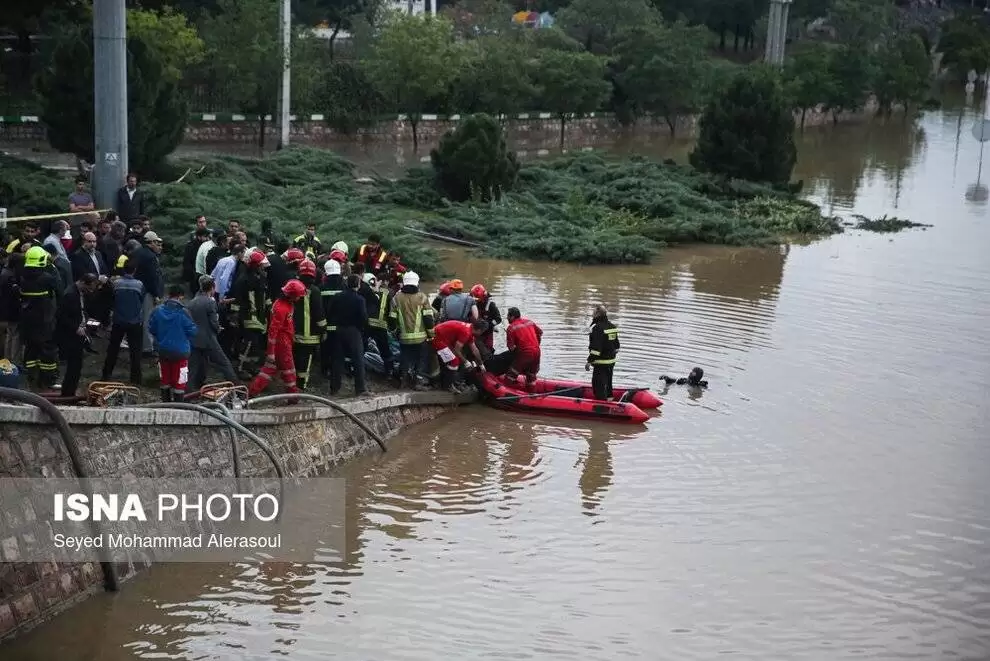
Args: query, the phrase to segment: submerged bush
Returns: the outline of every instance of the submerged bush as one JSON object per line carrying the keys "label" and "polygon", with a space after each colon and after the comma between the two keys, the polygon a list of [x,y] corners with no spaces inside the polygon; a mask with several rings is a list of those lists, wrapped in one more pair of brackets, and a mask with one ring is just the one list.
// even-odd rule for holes
{"label": "submerged bush", "polygon": [[501,125],[491,116],[484,114],[477,114],[469,117],[442,137],[438,146],[431,151],[430,157],[437,176],[438,184],[450,199],[457,201],[472,199],[482,201],[497,200],[514,185],[519,169],[515,153],[508,148]]}

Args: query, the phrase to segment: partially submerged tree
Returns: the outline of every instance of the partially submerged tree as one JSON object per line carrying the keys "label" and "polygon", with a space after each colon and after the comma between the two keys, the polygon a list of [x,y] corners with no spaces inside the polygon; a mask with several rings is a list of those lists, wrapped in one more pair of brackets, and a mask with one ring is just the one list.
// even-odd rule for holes
{"label": "partially submerged tree", "polygon": [[365,63],[367,74],[386,100],[407,116],[412,128],[414,149],[418,148],[418,127],[421,116],[427,109],[429,102],[445,94],[458,69],[461,53],[455,40],[451,23],[445,19],[427,16],[398,15],[392,14],[382,27],[374,49]]}
{"label": "partially submerged tree", "polygon": [[442,138],[438,147],[431,151],[431,161],[437,176],[438,183],[448,198],[455,201],[464,201],[470,199],[485,201],[497,200],[515,184],[519,168],[514,152],[508,147],[500,123],[487,114],[476,114],[466,119],[453,131],[448,131]]}
{"label": "partially submerged tree", "polygon": [[930,79],[931,65],[927,52],[921,40],[916,34],[906,33],[890,40],[882,46],[876,56],[872,89],[877,98],[879,111],[889,115],[894,104],[901,103],[907,111],[912,104],[919,103],[924,100]]}
{"label": "partially submerged tree", "polygon": [[954,18],[942,24],[938,48],[943,54],[942,64],[950,69],[957,78],[961,80],[965,78],[969,71],[984,72],[990,68],[990,24],[975,15],[965,14]]}
{"label": "partially submerged tree", "polygon": [[832,83],[826,90],[824,105],[833,115],[833,122],[837,124],[840,113],[858,111],[864,106],[869,96],[873,67],[873,62],[865,48],[858,46],[842,46],[832,51],[829,58],[828,71]]}
{"label": "partially submerged tree", "polygon": [[835,84],[830,67],[831,55],[829,47],[821,44],[813,44],[799,51],[787,63],[784,70],[785,80],[785,89],[794,107],[800,111],[800,127],[804,128],[807,110],[818,108],[830,98],[832,88]]}
{"label": "partially submerged tree", "polygon": [[610,52],[617,34],[623,30],[636,26],[660,23],[661,16],[647,0],[574,0],[568,6],[560,11],[557,17],[559,23],[567,34],[583,45],[585,50],[598,54],[604,54]]}
{"label": "partially submerged tree", "polygon": [[[188,109],[162,54],[170,50],[164,32],[156,30],[137,31],[129,36],[127,42],[128,89],[128,135],[129,169],[145,173],[154,172],[181,141],[188,116]],[[65,30],[56,38],[48,65],[37,80],[37,90],[41,106],[41,119],[46,124],[49,143],[58,150],[73,154],[89,162],[94,162],[95,137],[94,128],[93,34],[90,22]],[[145,26],[153,20],[142,16]]]}
{"label": "partially submerged tree", "polygon": [[581,116],[599,109],[609,93],[609,83],[604,79],[605,67],[604,60],[590,53],[544,49],[539,51],[533,65],[533,77],[541,110],[553,113],[561,122],[560,143],[563,147],[567,118]]}
{"label": "partially submerged tree", "polygon": [[681,22],[670,26],[646,25],[625,31],[617,37],[614,52],[612,78],[634,116],[652,114],[665,120],[673,137],[679,116],[693,112],[702,104],[708,61],[704,46],[706,29],[699,27],[689,27]]}
{"label": "partially submerged tree", "polygon": [[452,105],[460,112],[470,113],[483,112],[488,113],[499,119],[503,116],[531,109],[535,90],[530,78],[529,65],[530,52],[523,40],[501,37],[483,37],[465,43],[463,64],[458,70],[453,84]]}
{"label": "partially submerged tree", "polygon": [[775,184],[787,184],[796,160],[796,150],[794,142],[794,121],[790,106],[775,71],[761,67],[740,72],[731,82],[723,95],[714,97],[708,103],[701,118],[697,145],[690,157],[690,163],[699,169],[731,177]]}

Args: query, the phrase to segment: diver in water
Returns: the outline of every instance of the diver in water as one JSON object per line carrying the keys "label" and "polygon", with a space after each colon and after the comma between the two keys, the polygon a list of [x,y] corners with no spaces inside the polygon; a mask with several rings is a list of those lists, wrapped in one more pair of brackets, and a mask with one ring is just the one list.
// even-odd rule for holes
{"label": "diver in water", "polygon": [[694,367],[687,377],[674,378],[664,375],[659,378],[668,386],[675,384],[678,385],[687,385],[696,388],[708,388],[708,381],[703,379],[704,373],[703,369],[699,367]]}

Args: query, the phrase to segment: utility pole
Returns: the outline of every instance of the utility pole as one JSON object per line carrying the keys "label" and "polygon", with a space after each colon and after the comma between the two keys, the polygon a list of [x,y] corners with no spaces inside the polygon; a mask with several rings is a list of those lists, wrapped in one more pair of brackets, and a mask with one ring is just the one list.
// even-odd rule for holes
{"label": "utility pole", "polygon": [[764,61],[773,66],[782,66],[784,62],[789,8],[794,0],[771,0],[769,9],[765,53]]}
{"label": "utility pole", "polygon": [[94,81],[95,157],[93,172],[93,192],[98,208],[108,208],[113,206],[116,191],[124,184],[128,169],[127,66],[126,51],[126,19],[125,0],[95,0],[93,24],[94,46]]}
{"label": "utility pole", "polygon": [[281,29],[282,67],[281,88],[279,102],[279,122],[280,136],[278,144],[278,150],[287,147],[290,141],[290,108],[291,44],[291,0],[282,0],[280,25]]}

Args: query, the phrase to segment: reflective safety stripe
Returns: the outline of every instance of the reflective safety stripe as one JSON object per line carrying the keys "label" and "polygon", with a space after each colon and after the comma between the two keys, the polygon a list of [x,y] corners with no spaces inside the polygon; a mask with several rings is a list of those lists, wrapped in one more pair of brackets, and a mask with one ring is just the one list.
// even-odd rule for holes
{"label": "reflective safety stripe", "polygon": [[589,351],[590,355],[595,355],[593,356],[601,355],[601,352],[596,350],[591,350]]}
{"label": "reflective safety stripe", "polygon": [[54,297],[54,293],[50,290],[46,290],[44,291],[36,292],[32,292],[22,291],[20,296],[29,297]]}
{"label": "reflective safety stripe", "polygon": [[606,329],[604,332],[608,339],[613,340],[618,336],[618,328],[612,328],[610,329]]}
{"label": "reflective safety stripe", "polygon": [[592,365],[608,365],[617,363],[614,357],[613,359],[608,359],[596,360],[592,361]]}
{"label": "reflective safety stripe", "polygon": [[258,304],[256,291],[248,291],[248,299],[251,306],[250,315],[244,322],[244,328],[249,330],[266,331],[265,326],[261,319],[261,305]]}
{"label": "reflective safety stripe", "polygon": [[377,317],[368,319],[368,325],[375,328],[387,329],[387,323],[385,319],[387,311],[388,298],[387,293],[383,292],[380,296],[380,303]]}
{"label": "reflective safety stripe", "polygon": [[[295,334],[294,339],[297,344],[319,344],[321,339],[320,335],[311,335],[311,312],[310,297],[308,293],[302,300],[303,304],[303,332]],[[325,320],[322,324],[325,325]]]}
{"label": "reflective safety stripe", "polygon": [[120,255],[116,262],[116,268],[121,269],[125,266],[128,260],[128,255]]}
{"label": "reflective safety stripe", "polygon": [[413,329],[409,330],[406,326],[406,318],[400,308],[399,301],[405,299],[400,299],[398,294],[393,301],[393,308],[391,317],[396,319],[399,329],[399,339],[401,344],[417,344],[428,340],[428,334],[423,328],[423,316],[427,314],[432,317],[433,315],[433,308],[428,306],[424,309],[414,310],[415,318],[415,323]]}
{"label": "reflective safety stripe", "polygon": [[21,242],[21,238],[16,238],[9,242],[5,250],[9,255],[15,252],[19,246]]}

